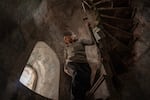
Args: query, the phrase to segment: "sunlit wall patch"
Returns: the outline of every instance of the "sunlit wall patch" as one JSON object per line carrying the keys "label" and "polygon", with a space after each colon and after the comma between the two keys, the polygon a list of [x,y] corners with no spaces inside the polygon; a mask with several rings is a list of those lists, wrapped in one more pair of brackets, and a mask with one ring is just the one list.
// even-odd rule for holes
{"label": "sunlit wall patch", "polygon": [[59,91],[59,87],[60,69],[60,63],[58,58],[55,52],[45,43],[41,41],[35,45],[35,46],[30,56],[22,74],[20,78],[20,82],[33,91],[41,95],[54,100],[58,100]]}

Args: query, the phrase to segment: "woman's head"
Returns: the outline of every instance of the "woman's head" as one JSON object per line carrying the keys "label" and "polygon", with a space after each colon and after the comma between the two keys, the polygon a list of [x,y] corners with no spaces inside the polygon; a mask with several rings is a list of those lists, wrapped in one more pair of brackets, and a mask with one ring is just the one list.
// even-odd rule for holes
{"label": "woman's head", "polygon": [[67,44],[74,42],[73,41],[72,37],[70,36],[72,35],[65,35],[64,38],[64,42]]}
{"label": "woman's head", "polygon": [[64,42],[67,44],[71,43],[77,40],[77,36],[71,32],[65,32],[64,37]]}
{"label": "woman's head", "polygon": [[64,41],[67,45],[68,44],[73,42],[72,37],[72,33],[68,31],[69,32],[65,32],[64,35]]}

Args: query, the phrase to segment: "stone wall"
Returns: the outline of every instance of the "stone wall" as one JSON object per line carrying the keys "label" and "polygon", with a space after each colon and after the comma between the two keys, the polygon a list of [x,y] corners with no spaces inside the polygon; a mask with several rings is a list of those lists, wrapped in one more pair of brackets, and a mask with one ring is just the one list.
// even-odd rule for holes
{"label": "stone wall", "polygon": [[150,96],[150,90],[149,86],[150,82],[150,73],[149,75],[150,67],[149,69],[150,53],[149,49],[150,47],[150,22],[149,17],[150,19],[150,12],[149,14],[150,8],[150,1],[148,0],[133,0],[132,2],[134,7],[138,8],[135,16],[135,20],[139,22],[139,23],[134,32],[134,36],[136,39],[137,40],[133,48],[133,55],[134,53],[133,63],[126,69],[128,69],[127,72],[119,76],[118,76],[121,81],[121,85],[119,89],[121,90],[121,100],[149,100]]}

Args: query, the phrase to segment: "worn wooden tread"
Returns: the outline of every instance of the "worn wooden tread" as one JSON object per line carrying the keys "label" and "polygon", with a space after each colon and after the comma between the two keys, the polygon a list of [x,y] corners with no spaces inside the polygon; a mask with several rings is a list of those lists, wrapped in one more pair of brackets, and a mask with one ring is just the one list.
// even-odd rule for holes
{"label": "worn wooden tread", "polygon": [[113,8],[109,7],[111,8],[99,8],[96,10],[107,10],[105,11],[110,10],[129,10],[131,8],[129,7],[117,7]]}
{"label": "worn wooden tread", "polygon": [[113,26],[106,23],[103,23],[103,26],[105,30],[106,30],[112,35],[118,39],[118,40],[127,45],[132,38],[133,38],[133,34],[129,32],[125,31]]}
{"label": "worn wooden tread", "polygon": [[99,1],[95,3],[94,2],[94,6],[98,5],[102,3],[108,2],[112,2],[112,0],[103,0]]}

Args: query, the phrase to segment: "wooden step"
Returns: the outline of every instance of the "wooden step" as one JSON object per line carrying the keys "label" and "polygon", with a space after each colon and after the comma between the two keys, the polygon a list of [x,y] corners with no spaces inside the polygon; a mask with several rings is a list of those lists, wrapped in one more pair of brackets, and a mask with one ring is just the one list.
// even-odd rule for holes
{"label": "wooden step", "polygon": [[104,15],[100,15],[100,17],[103,23],[106,23],[119,28],[126,31],[130,31],[131,27],[132,29],[133,24],[133,20],[131,19],[119,18],[111,16]]}
{"label": "wooden step", "polygon": [[124,48],[123,49],[128,51],[129,50],[131,49],[127,46],[129,45],[126,45],[120,41],[115,37],[107,31],[104,29],[103,28],[103,32],[108,36],[108,39],[109,37],[112,42],[111,43],[112,45],[116,44],[116,46],[115,47],[111,47],[114,49],[118,47],[120,48]]}
{"label": "wooden step", "polygon": [[132,33],[130,33],[126,31],[125,31],[113,26],[106,23],[103,23],[103,26],[105,30],[106,30],[113,36],[120,41],[126,45],[128,45],[129,42],[133,37]]}
{"label": "wooden step", "polygon": [[95,3],[100,1],[102,0],[92,0],[92,3]]}
{"label": "wooden step", "polygon": [[110,2],[113,0],[101,0],[92,4],[95,6],[103,3]]}
{"label": "wooden step", "polygon": [[113,0],[113,7],[129,7],[130,5],[130,0]]}
{"label": "wooden step", "polygon": [[111,16],[122,18],[131,18],[132,14],[132,8],[128,7],[117,7],[115,8],[100,8],[96,10],[98,10],[100,14]]}
{"label": "wooden step", "polygon": [[122,54],[129,53],[131,49],[131,48],[120,41],[115,37],[109,33],[109,32],[104,29],[102,31],[106,34],[109,40],[110,41],[111,41],[108,45],[110,46],[109,51],[110,52],[115,51],[120,55],[125,56]]}
{"label": "wooden step", "polygon": [[94,4],[95,8],[97,9],[102,7],[103,8],[113,7],[113,2],[110,0],[103,0]]}

